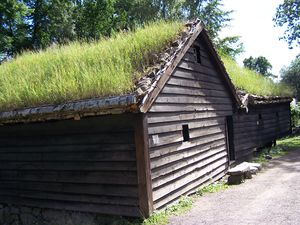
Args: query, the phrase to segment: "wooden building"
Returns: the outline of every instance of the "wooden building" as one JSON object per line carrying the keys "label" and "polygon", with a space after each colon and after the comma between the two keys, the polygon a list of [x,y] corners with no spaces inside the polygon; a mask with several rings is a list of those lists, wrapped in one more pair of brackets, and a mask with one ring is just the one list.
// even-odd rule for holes
{"label": "wooden building", "polygon": [[[249,107],[249,112],[246,116],[238,114],[237,110],[241,105],[240,99],[235,90],[203,27],[198,21],[188,25],[188,30],[168,51],[168,56],[163,66],[145,76],[138,82],[136,92],[128,95],[77,101],[58,105],[49,105],[0,113],[0,196],[0,203],[55,209],[60,209],[130,216],[149,216],[154,210],[161,209],[181,196],[195,191],[199,186],[221,178],[227,171],[229,164],[229,156],[239,157],[255,145],[248,146],[246,141],[241,143],[240,138],[250,135],[238,131],[248,120],[256,125],[258,120],[257,115],[261,114],[262,126],[270,128],[266,133],[276,130],[276,137],[288,131],[285,127],[287,119],[279,120],[276,113],[272,114],[270,108],[259,112],[259,107]],[[278,105],[278,116],[288,115],[287,104]],[[258,125],[256,130],[248,130],[256,137],[255,144],[265,143],[256,132],[261,132]],[[278,120],[278,125],[273,129],[270,119]],[[268,121],[264,119],[268,113]]]}
{"label": "wooden building", "polygon": [[253,153],[265,147],[271,147],[271,145],[276,143],[276,139],[281,138],[291,133],[291,120],[290,103],[293,99],[289,97],[264,97],[240,93],[239,95],[246,109],[237,111],[232,118],[232,134],[234,153],[235,154],[230,157],[237,162],[248,160],[253,157]]}

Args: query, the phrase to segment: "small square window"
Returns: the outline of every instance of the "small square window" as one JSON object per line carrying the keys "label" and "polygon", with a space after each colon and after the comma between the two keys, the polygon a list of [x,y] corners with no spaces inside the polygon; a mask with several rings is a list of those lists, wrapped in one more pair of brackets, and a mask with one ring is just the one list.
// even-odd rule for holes
{"label": "small square window", "polygon": [[195,46],[194,49],[194,53],[196,60],[196,62],[201,64],[201,58],[200,47],[199,46]]}
{"label": "small square window", "polygon": [[183,138],[183,142],[186,142],[190,140],[189,129],[188,124],[184,124],[183,126],[182,124],[182,132]]}

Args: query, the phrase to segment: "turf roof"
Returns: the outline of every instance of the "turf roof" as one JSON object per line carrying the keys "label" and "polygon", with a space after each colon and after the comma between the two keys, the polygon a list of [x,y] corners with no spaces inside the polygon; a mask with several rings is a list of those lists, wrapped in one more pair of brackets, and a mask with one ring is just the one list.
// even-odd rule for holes
{"label": "turf roof", "polygon": [[[173,22],[161,22],[151,24],[143,28],[139,28],[134,32],[120,33],[109,39],[103,39],[97,42],[91,43],[72,43],[66,46],[49,48],[43,51],[37,52],[27,52],[19,56],[15,59],[0,66],[0,107],[2,111],[20,108],[37,106],[47,104],[55,104],[77,100],[90,98],[121,95],[133,92],[135,87],[135,82],[143,75],[143,71],[151,64],[153,54],[162,52],[164,48],[175,40],[184,28],[183,23]],[[227,70],[234,84],[238,89],[242,89],[252,94],[265,95],[291,95],[290,91],[248,70],[238,67],[236,63],[224,55],[222,59]]]}
{"label": "turf roof", "polygon": [[140,78],[144,69],[148,67],[151,62],[153,53],[157,53],[162,52],[164,48],[175,40],[184,28],[183,23],[173,22],[160,22],[151,24],[143,28],[139,28],[134,32],[120,33],[111,38],[88,44],[86,43],[73,43],[69,45],[61,47],[53,47],[36,53],[30,52],[25,53],[15,59],[0,66],[0,107],[1,111],[47,104],[55,104],[82,99],[109,96],[115,96],[133,92],[135,81]]}
{"label": "turf roof", "polygon": [[293,90],[289,87],[281,83],[276,83],[271,79],[263,76],[251,70],[244,67],[239,66],[231,57],[221,54],[221,58],[223,62],[227,72],[230,78],[236,89],[244,91],[250,94],[262,96],[277,96],[288,97],[293,96]]}

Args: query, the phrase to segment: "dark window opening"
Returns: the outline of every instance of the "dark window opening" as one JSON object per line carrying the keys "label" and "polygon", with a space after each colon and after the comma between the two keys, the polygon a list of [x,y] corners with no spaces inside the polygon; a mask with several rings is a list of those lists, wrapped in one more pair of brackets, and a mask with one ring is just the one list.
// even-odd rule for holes
{"label": "dark window opening", "polygon": [[184,124],[183,126],[182,124],[182,132],[183,138],[183,142],[186,142],[190,140],[189,131],[189,129],[188,124]]}
{"label": "dark window opening", "polygon": [[260,120],[262,119],[262,115],[260,113],[258,116],[259,121]]}
{"label": "dark window opening", "polygon": [[279,114],[280,113],[276,112],[276,117],[279,118]]}
{"label": "dark window opening", "polygon": [[199,46],[195,46],[194,51],[195,56],[196,58],[196,62],[201,64],[201,58],[200,47]]}

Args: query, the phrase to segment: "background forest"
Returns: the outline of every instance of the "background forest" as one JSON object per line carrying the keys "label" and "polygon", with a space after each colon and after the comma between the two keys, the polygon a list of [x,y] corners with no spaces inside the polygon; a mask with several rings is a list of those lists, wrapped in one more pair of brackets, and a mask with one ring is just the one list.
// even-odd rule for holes
{"label": "background forest", "polygon": [[[223,0],[2,0],[0,3],[0,64],[3,62],[12,58],[24,51],[37,51],[55,45],[65,44],[76,41],[83,42],[87,42],[96,41],[102,38],[109,37],[120,31],[133,30],[150,22],[158,20],[187,20],[197,18],[201,19],[205,24],[211,38],[214,42],[220,52],[230,56],[233,60],[237,55],[243,51],[243,45],[237,36],[220,39],[218,35],[222,28],[230,24],[232,11],[223,10],[222,6]],[[275,26],[285,27],[285,32],[281,38],[287,42],[289,48],[299,47],[300,27],[300,2],[297,0],[284,0],[278,6],[273,19]],[[290,66],[283,68],[281,72],[282,82],[286,83],[295,88],[297,96],[300,97],[300,61],[298,56],[291,62]],[[265,57],[261,56],[255,58],[254,56],[244,60],[244,66],[264,76],[269,77],[273,76],[270,72],[272,66]]]}
{"label": "background forest", "polygon": [[[5,0],[0,2],[0,49],[1,61],[9,58],[25,50],[37,50],[45,48],[54,44],[63,44],[73,41],[92,41],[104,37],[109,37],[115,32],[131,29],[145,24],[152,21],[164,19],[169,20],[186,20],[194,18],[199,18],[204,21],[212,39],[221,46],[228,46],[228,43],[237,43],[238,37],[232,37],[221,40],[217,38],[219,31],[230,22],[230,11],[223,11],[221,8],[221,0],[198,0],[194,1],[190,0]],[[241,50],[240,46],[234,49],[230,48],[225,49],[228,53],[234,54]]]}

